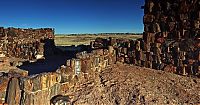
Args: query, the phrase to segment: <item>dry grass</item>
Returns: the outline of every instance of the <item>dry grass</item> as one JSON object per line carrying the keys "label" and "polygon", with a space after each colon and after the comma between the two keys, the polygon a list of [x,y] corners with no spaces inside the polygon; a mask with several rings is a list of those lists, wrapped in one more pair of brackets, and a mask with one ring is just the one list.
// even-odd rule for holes
{"label": "dry grass", "polygon": [[56,46],[64,46],[79,45],[83,44],[85,45],[89,45],[92,40],[93,42],[96,38],[100,37],[101,38],[107,38],[111,37],[116,38],[122,38],[133,39],[137,39],[142,37],[142,35],[76,35],[72,36],[62,35],[56,35],[55,38],[55,42]]}

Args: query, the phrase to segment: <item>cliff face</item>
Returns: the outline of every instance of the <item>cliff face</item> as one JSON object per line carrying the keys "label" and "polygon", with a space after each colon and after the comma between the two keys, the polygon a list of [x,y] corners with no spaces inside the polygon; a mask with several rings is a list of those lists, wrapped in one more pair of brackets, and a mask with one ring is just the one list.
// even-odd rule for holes
{"label": "cliff face", "polygon": [[196,78],[179,76],[175,74],[144,68],[133,66],[126,65],[118,63],[114,65],[110,68],[106,69],[103,71],[95,74],[94,78],[84,79],[80,80],[74,87],[71,87],[67,93],[68,96],[71,96],[69,101],[75,105],[133,105],[180,105],[184,105],[191,104],[196,105],[200,104],[200,79]]}

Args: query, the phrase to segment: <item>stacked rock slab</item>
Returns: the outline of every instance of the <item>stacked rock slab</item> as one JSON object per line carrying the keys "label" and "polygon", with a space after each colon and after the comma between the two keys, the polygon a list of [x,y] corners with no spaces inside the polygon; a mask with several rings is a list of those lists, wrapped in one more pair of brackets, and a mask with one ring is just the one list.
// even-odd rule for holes
{"label": "stacked rock slab", "polygon": [[[132,64],[138,66],[150,68],[159,70],[163,70],[183,75],[199,75],[200,71],[199,64],[199,47],[195,46],[191,43],[196,42],[194,43],[199,43],[199,39],[194,39],[193,42],[189,41],[192,39],[185,40],[187,39],[183,39],[183,41],[177,42],[176,40],[168,39],[166,38],[162,43],[152,42],[146,43],[145,40],[141,39],[134,40],[128,39],[116,39],[111,38],[107,39],[101,39],[107,42],[105,43],[109,43],[110,47],[115,50],[115,60],[114,61],[120,62],[128,64]],[[97,40],[99,41],[91,43],[91,47],[97,49],[101,49],[106,47],[109,48],[109,46],[107,45],[102,46],[100,39]],[[189,44],[188,45],[183,47],[178,45],[184,44],[183,43]],[[99,56],[101,51],[97,51],[99,52]],[[157,39],[156,37],[155,40]]]}
{"label": "stacked rock slab", "polygon": [[155,66],[155,68],[160,68],[157,66],[166,65],[164,66],[169,65],[174,68],[176,72],[184,75],[189,74],[194,74],[194,75],[199,71],[200,59],[198,58],[200,53],[200,17],[200,4],[199,0],[147,0],[145,1],[144,12],[144,30],[143,39],[146,44],[146,48],[148,48],[144,51],[151,54],[155,58],[152,62],[153,66]]}
{"label": "stacked rock slab", "polygon": [[18,78],[12,78],[13,79],[10,79],[9,85],[8,88],[7,92],[8,90],[7,96],[7,100],[6,100],[9,105],[16,105],[20,104],[21,92],[19,85],[19,81]]}
{"label": "stacked rock slab", "polygon": [[61,83],[60,85],[61,77],[58,73],[54,72],[55,73],[44,73],[37,75],[32,76],[23,78],[20,78],[21,82],[21,90],[23,91],[22,94],[21,101],[21,105],[50,105],[50,101],[51,97],[53,97],[59,94],[62,94],[60,93],[60,89]]}
{"label": "stacked rock slab", "polygon": [[5,56],[9,57],[22,58],[20,59],[32,60],[42,58],[42,57],[44,54],[44,44],[47,42],[44,40],[49,40],[54,39],[54,30],[50,28],[33,29],[29,29],[11,28],[6,28],[0,27],[0,57],[5,57]]}
{"label": "stacked rock slab", "polygon": [[66,65],[57,70],[57,71],[61,76],[61,83],[68,82],[76,83],[74,82],[77,75],[78,77],[79,78],[87,78],[89,76],[93,76],[93,73],[97,72],[95,71],[99,71],[103,70],[111,65],[115,62],[115,52],[112,46],[109,46],[109,50],[107,49],[98,49],[94,50],[90,53],[85,52],[87,51],[81,52],[76,54],[76,58],[70,59],[66,61]]}
{"label": "stacked rock slab", "polygon": [[22,91],[20,87],[20,82],[19,78],[22,78],[28,76],[28,72],[23,70],[19,70],[19,69],[12,67],[14,68],[10,68],[9,71],[3,72],[1,70],[0,75],[0,105],[3,104],[8,103],[10,105],[18,105],[20,104],[21,94]]}
{"label": "stacked rock slab", "polygon": [[[94,73],[100,71],[104,70],[109,67],[115,62],[116,58],[115,51],[113,47],[109,45],[108,49],[98,49],[94,50],[90,53],[84,52],[77,53],[76,58],[71,59],[66,61],[66,65],[61,66],[57,71],[53,72],[37,74],[37,75],[28,76],[28,73],[21,72],[9,71],[9,73],[5,73],[1,75],[0,76],[0,104],[19,105],[44,105],[57,104],[61,102],[64,103],[71,103],[66,93],[68,92],[69,88],[73,88],[74,84],[78,83],[80,79],[84,79],[87,80],[93,76],[94,76]],[[63,98],[58,98],[58,97],[62,97]]]}
{"label": "stacked rock slab", "polygon": [[114,39],[110,38],[106,40],[100,38],[91,43],[91,47],[96,49],[101,48],[106,48],[109,44],[115,48],[116,52],[117,61],[120,62],[137,65],[138,66],[146,67],[159,70],[163,70],[183,75],[199,75],[200,69],[200,9],[200,4],[199,0],[145,0],[144,11],[144,16],[143,20],[144,24],[144,29],[143,38],[135,40],[119,39]]}

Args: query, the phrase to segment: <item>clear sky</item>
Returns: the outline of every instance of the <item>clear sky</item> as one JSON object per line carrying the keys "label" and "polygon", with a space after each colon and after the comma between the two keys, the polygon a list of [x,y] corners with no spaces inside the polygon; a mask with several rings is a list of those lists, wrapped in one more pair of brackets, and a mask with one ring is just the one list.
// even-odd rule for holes
{"label": "clear sky", "polygon": [[144,0],[1,0],[0,3],[1,16],[0,17],[0,26],[6,27],[33,28],[41,28],[46,27],[55,28],[57,34],[66,33],[66,34],[75,33],[98,33],[121,32],[143,32],[143,25],[142,21],[143,15],[143,11],[141,8],[142,5],[144,5]]}

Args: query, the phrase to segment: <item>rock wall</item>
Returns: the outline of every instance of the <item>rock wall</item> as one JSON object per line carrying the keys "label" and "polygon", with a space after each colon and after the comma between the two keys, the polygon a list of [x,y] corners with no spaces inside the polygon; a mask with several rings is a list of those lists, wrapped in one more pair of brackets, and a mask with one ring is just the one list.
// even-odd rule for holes
{"label": "rock wall", "polygon": [[39,59],[43,57],[44,53],[44,46],[48,41],[49,40],[53,40],[54,38],[54,30],[50,28],[33,29],[29,29],[11,28],[6,28],[0,27],[0,57],[5,57],[5,56],[9,57],[13,57],[18,58],[29,60]]}
{"label": "rock wall", "polygon": [[18,69],[14,67],[10,67],[9,70],[10,71],[4,71],[2,72],[1,70],[0,75],[0,105],[4,103],[8,103],[10,105],[19,105],[20,101],[21,94],[22,90],[20,90],[20,83],[19,78],[22,78],[28,76],[28,72],[23,70]]}
{"label": "rock wall", "polygon": [[160,0],[146,0],[144,8],[144,27],[143,42],[145,49],[141,50],[146,53],[150,53],[154,60],[147,60],[151,62],[154,69],[165,69],[165,67],[167,71],[171,68],[173,69],[169,71],[177,72],[175,73],[186,75],[190,74],[195,76],[200,69],[199,64],[200,66],[200,4],[199,0],[164,0],[166,1]]}
{"label": "rock wall", "polygon": [[143,38],[135,41],[134,40],[118,39],[110,39],[106,41],[103,39],[99,39],[91,43],[92,48],[103,48],[107,46],[107,44],[114,46],[116,50],[117,60],[124,63],[134,64],[135,65],[154,69],[167,71],[172,72],[183,75],[199,75],[200,69],[200,2],[197,0],[164,0],[166,1],[160,0],[145,0],[145,5],[141,8],[144,8],[144,19],[143,17],[144,29]]}
{"label": "rock wall", "polygon": [[[117,62],[121,62],[127,64],[132,64],[138,66],[155,69],[158,70],[162,70],[175,73],[182,75],[190,75],[199,76],[200,74],[200,54],[199,50],[200,51],[199,47],[194,47],[192,43],[192,45],[190,45],[191,42],[189,41],[177,42],[174,40],[169,41],[167,38],[163,43],[151,42],[149,47],[148,44],[142,39],[133,40],[127,39],[113,39],[111,38],[106,40],[108,44],[114,47],[116,54],[116,58]],[[95,49],[106,47],[98,41],[99,42],[94,42],[90,45]],[[188,46],[179,46],[179,44],[184,44],[182,43],[189,44]],[[200,40],[193,40],[193,42],[198,41]],[[192,50],[189,48],[193,47],[194,49]],[[147,47],[151,48],[149,49],[149,51]],[[155,40],[157,39],[156,37]],[[104,40],[106,39],[101,39]]]}
{"label": "rock wall", "polygon": [[[112,46],[109,46],[108,49],[100,49],[94,50],[90,53],[84,52],[77,53],[76,58],[71,59],[66,61],[66,65],[61,66],[58,70],[54,72],[44,73],[39,74],[30,76],[24,75],[15,76],[15,75],[8,73],[3,74],[5,75],[0,76],[2,81],[3,82],[0,82],[1,89],[0,90],[0,104],[19,105],[50,105],[50,101],[56,103],[61,101],[56,98],[56,96],[61,96],[59,95],[65,96],[69,88],[74,86],[74,84],[78,83],[79,79],[86,79],[91,77],[95,72],[99,72],[111,66],[116,60],[115,51]],[[10,78],[7,77],[7,75],[10,75]]]}

